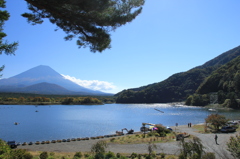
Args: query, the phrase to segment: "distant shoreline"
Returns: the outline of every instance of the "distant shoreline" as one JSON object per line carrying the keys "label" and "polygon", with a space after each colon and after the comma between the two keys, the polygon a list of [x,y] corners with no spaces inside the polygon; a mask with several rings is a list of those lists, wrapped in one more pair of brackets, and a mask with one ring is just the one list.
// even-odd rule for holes
{"label": "distant shoreline", "polygon": [[56,102],[58,103],[54,102],[56,103],[42,102],[28,102],[24,103],[10,102],[1,102],[0,105],[103,105],[103,102],[102,104],[90,103],[78,104],[80,103],[68,104],[63,104],[60,102]]}

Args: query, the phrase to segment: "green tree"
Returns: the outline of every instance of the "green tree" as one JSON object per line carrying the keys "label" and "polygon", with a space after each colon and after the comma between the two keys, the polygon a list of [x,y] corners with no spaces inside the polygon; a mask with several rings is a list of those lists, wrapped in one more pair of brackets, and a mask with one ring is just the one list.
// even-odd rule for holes
{"label": "green tree", "polygon": [[[10,15],[6,10],[0,10],[0,55],[4,54],[3,53],[7,55],[14,55],[14,53],[17,48],[18,43],[14,42],[13,43],[9,43],[5,40],[4,39],[7,35],[7,34],[3,32],[3,30],[5,22],[6,21],[9,19]],[[4,0],[0,0],[0,8],[4,8],[6,7],[5,3],[7,2]],[[4,65],[0,67],[0,73],[4,68],[5,66]]]}
{"label": "green tree", "polygon": [[78,38],[77,43],[78,47],[84,47],[89,46],[91,51],[94,52],[98,51],[101,52],[107,48],[110,48],[110,44],[111,40],[109,32],[114,30],[119,27],[133,20],[141,13],[145,0],[68,0],[70,1],[62,0],[25,0],[28,4],[28,9],[32,12],[22,14],[22,16],[27,18],[28,22],[34,25],[37,24],[41,24],[45,18],[49,19],[51,23],[56,24],[58,28],[61,28],[67,35],[64,40],[70,40],[75,37]]}
{"label": "green tree", "polygon": [[236,137],[231,136],[229,142],[227,143],[228,151],[230,151],[233,157],[234,156],[236,158],[240,158],[240,136],[238,135],[234,136]]}
{"label": "green tree", "polygon": [[213,126],[215,131],[218,131],[220,126],[222,126],[226,125],[226,124],[228,121],[225,116],[217,114],[213,114],[209,115],[206,119],[205,117],[205,121],[208,125],[209,124]]}
{"label": "green tree", "polygon": [[156,150],[157,148],[157,147],[153,142],[149,142],[147,146],[148,152],[149,154],[147,155],[151,156],[153,153],[155,148]]}
{"label": "green tree", "polygon": [[201,159],[205,152],[204,151],[204,147],[201,142],[201,140],[197,137],[193,137],[193,139],[187,142],[186,142],[183,140],[182,139],[180,143],[181,147],[181,155],[180,153],[179,158],[183,159],[192,158],[197,159]]}
{"label": "green tree", "polygon": [[100,159],[104,158],[104,155],[106,151],[107,146],[108,146],[106,142],[106,141],[101,140],[96,143],[97,144],[92,145],[91,149],[91,153],[95,156],[96,159]]}

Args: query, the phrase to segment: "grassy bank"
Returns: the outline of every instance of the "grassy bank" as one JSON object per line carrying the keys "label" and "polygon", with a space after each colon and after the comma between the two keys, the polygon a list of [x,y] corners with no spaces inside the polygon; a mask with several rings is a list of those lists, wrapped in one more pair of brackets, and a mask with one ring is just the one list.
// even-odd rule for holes
{"label": "grassy bank", "polygon": [[112,138],[107,140],[108,143],[123,144],[141,144],[145,143],[148,144],[149,142],[154,143],[163,143],[168,142],[175,141],[176,137],[174,136],[176,136],[173,132],[169,134],[168,134],[164,137],[155,136],[148,134],[145,135],[145,138],[143,134],[139,134],[129,135],[118,137]]}

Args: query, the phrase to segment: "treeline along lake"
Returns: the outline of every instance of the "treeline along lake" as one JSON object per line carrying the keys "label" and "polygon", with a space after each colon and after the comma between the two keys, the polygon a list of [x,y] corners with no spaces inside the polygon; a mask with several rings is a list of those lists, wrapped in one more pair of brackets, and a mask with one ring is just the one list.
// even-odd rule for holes
{"label": "treeline along lake", "polygon": [[[0,138],[6,141],[10,140],[14,140],[18,142],[29,142],[74,138],[91,137],[113,134],[117,131],[121,131],[123,128],[132,129],[136,132],[140,130],[143,122],[158,124],[161,124],[165,126],[173,126],[177,123],[180,125],[186,125],[191,122],[193,124],[204,123],[204,120],[211,112],[207,109],[200,107],[179,106],[167,104],[107,104],[103,105],[51,105],[43,106],[21,105],[0,105]],[[240,111],[224,111],[222,110],[217,113],[224,115],[230,119],[238,119],[240,116]],[[164,113],[155,110],[155,108],[164,112]],[[17,125],[14,124],[16,121]]]}

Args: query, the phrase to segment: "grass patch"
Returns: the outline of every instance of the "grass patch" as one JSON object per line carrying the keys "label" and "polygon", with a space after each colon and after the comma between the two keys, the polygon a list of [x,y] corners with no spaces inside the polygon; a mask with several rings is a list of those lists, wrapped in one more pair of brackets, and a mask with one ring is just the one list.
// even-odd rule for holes
{"label": "grass patch", "polygon": [[168,142],[175,141],[175,135],[174,133],[170,133],[168,134],[164,137],[153,136],[149,136],[148,134],[145,135],[145,139],[143,135],[144,134],[137,134],[129,135],[113,138],[107,140],[108,143],[125,144],[132,144],[149,143],[149,142],[156,143],[163,143]]}
{"label": "grass patch", "polygon": [[196,125],[192,126],[192,128],[196,129],[198,133],[205,133],[206,134],[211,133],[211,132],[208,127],[207,128],[205,124],[201,125]]}

